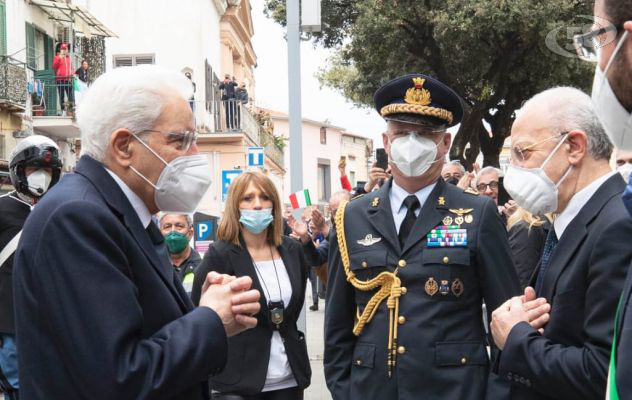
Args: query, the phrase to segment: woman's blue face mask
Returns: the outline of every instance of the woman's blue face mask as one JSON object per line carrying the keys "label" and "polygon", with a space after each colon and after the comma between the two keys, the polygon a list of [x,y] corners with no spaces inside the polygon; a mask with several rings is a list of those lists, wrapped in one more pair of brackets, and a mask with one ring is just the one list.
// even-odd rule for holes
{"label": "woman's blue face mask", "polygon": [[257,210],[252,210],[240,209],[240,223],[249,231],[254,234],[258,234],[264,231],[270,224],[273,221],[272,208]]}

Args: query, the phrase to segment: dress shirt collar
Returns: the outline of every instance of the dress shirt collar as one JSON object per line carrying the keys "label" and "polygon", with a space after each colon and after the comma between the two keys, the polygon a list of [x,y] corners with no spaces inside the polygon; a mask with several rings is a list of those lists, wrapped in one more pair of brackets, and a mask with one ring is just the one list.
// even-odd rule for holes
{"label": "dress shirt collar", "polygon": [[116,174],[107,168],[105,168],[110,175],[119,186],[127,198],[130,203],[137,214],[144,228],[148,227],[151,221],[151,215],[147,207],[140,197],[135,193],[126,185],[124,181],[119,178]]}
{"label": "dress shirt collar", "polygon": [[[399,213],[401,209],[404,205],[403,203],[406,197],[410,195],[407,191],[397,184],[393,178],[391,188],[389,196],[390,196],[390,201],[393,214]],[[425,202],[436,185],[436,181],[431,184],[426,186],[413,194],[418,198],[420,204],[420,208],[416,214],[420,211]]]}
{"label": "dress shirt collar", "polygon": [[615,170],[610,172],[597,179],[575,194],[573,195],[565,209],[556,217],[553,225],[558,239],[560,239],[565,230],[572,221],[600,187],[611,177],[617,173]]}

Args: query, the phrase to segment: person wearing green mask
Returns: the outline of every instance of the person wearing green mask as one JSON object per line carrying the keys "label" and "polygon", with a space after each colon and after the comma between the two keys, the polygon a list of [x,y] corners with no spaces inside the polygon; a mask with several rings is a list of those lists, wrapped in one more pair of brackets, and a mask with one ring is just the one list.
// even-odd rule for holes
{"label": "person wearing green mask", "polygon": [[201,260],[199,253],[189,245],[191,239],[193,234],[193,223],[191,218],[188,214],[168,213],[164,213],[160,219],[160,228],[165,240],[172,264],[186,292],[190,297],[194,278],[194,273]]}

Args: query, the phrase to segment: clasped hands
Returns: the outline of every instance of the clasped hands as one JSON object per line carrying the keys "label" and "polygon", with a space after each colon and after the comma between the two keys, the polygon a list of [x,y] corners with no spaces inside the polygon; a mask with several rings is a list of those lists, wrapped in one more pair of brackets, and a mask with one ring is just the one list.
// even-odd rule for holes
{"label": "clasped hands", "polygon": [[531,287],[526,287],[524,295],[514,297],[508,300],[492,313],[492,320],[490,326],[494,341],[499,349],[503,349],[511,329],[517,324],[524,321],[528,323],[542,334],[543,328],[549,320],[550,305],[545,298],[536,298],[535,290]]}
{"label": "clasped hands", "polygon": [[257,320],[254,316],[260,311],[260,305],[259,301],[260,295],[259,291],[251,288],[252,284],[252,280],[249,276],[238,277],[232,276],[215,272],[210,272],[207,276],[202,287],[202,292],[199,305],[209,307],[219,315],[224,326],[227,336],[234,336],[248,329],[254,328],[257,324]]}

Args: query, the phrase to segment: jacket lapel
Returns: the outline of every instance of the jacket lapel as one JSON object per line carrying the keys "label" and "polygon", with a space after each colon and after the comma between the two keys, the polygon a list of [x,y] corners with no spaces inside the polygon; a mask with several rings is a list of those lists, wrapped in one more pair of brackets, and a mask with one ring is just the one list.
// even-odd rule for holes
{"label": "jacket lapel", "polygon": [[285,308],[285,313],[287,314],[291,308],[295,306],[297,294],[298,296],[297,289],[301,289],[299,272],[297,268],[298,266],[292,261],[299,259],[297,257],[292,258],[292,256],[287,250],[285,246],[278,246],[277,249],[283,261],[286,270],[288,274],[292,289],[292,293],[289,304]]}
{"label": "jacket lapel", "polygon": [[443,218],[448,212],[445,202],[441,202],[442,204],[438,201],[439,197],[444,195],[445,183],[440,177],[437,182],[435,187],[430,194],[422,207],[409,236],[406,241],[402,254],[404,254],[419,242],[424,239],[429,231],[440,223]]}
{"label": "jacket lapel", "polygon": [[387,184],[383,185],[377,193],[370,193],[365,196],[371,196],[371,198],[367,212],[369,221],[374,228],[381,234],[383,240],[389,243],[391,247],[399,253],[401,251],[396,230],[391,207],[389,195],[392,183],[392,180],[388,180]]}
{"label": "jacket lapel", "polygon": [[179,294],[174,281],[172,267],[166,264],[169,260],[161,260],[139,218],[126,196],[118,185],[105,169],[103,165],[88,156],[83,155],[78,163],[75,172],[83,176],[91,182],[117,216],[121,219],[160,277],[180,306],[184,312],[189,311],[189,307]]}
{"label": "jacket lapel", "polygon": [[[576,253],[576,249],[582,244],[588,233],[587,227],[600,212],[605,205],[612,197],[620,195],[625,187],[623,179],[617,174],[606,180],[597,190],[567,227],[559,241],[551,258],[543,281],[542,296],[551,301],[555,293],[555,287],[560,276],[569,263],[571,257]],[[550,229],[554,229],[553,225]]]}
{"label": "jacket lapel", "polygon": [[233,271],[235,272],[235,276],[249,276],[252,280],[252,288],[258,290],[261,295],[259,302],[261,306],[261,309],[259,313],[260,318],[258,318],[259,322],[263,321],[267,321],[267,316],[269,313],[269,309],[267,303],[266,293],[260,281],[254,268],[253,261],[242,238],[240,237],[241,247],[232,244],[231,251],[231,256],[229,261],[233,267]]}

